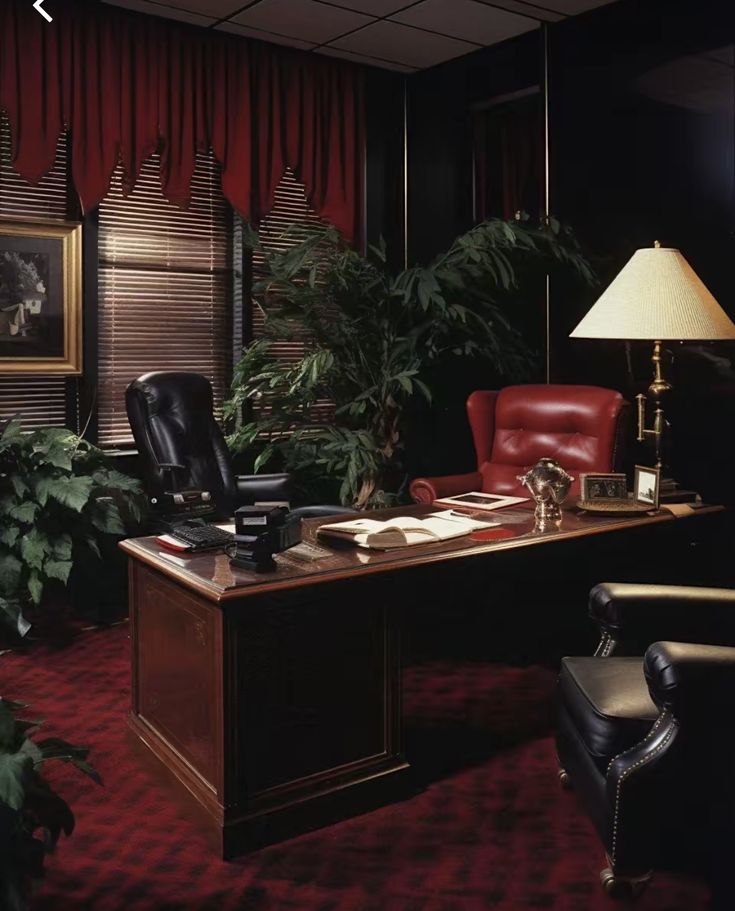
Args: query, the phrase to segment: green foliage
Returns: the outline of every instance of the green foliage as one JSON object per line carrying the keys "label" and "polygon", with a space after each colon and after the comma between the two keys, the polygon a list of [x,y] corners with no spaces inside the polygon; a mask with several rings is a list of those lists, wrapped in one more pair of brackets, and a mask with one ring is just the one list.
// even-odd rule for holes
{"label": "green foliage", "polygon": [[0,907],[9,911],[26,911],[33,891],[42,880],[45,855],[53,851],[62,833],[70,836],[74,827],[74,816],[69,806],[51,787],[41,774],[42,767],[48,760],[60,760],[71,764],[100,784],[100,778],[87,761],[87,750],[73,746],[58,738],[48,738],[37,742],[30,737],[39,727],[39,723],[22,720],[17,715],[26,705],[0,699]]}
{"label": "green foliage", "polygon": [[23,432],[18,421],[10,420],[0,429],[0,618],[8,622],[23,635],[29,627],[22,610],[30,604],[39,605],[47,584],[53,581],[66,585],[75,560],[99,556],[99,538],[103,535],[121,535],[125,533],[124,514],[134,521],[140,521],[143,498],[139,482],[111,468],[103,453],[68,430],[57,428],[46,428],[28,433]]}
{"label": "green foliage", "polygon": [[[481,224],[456,239],[449,249],[426,267],[416,266],[393,276],[387,268],[385,246],[372,247],[368,259],[346,246],[333,228],[291,229],[299,243],[285,251],[266,256],[268,275],[254,290],[265,301],[265,335],[247,348],[236,368],[225,416],[234,429],[227,441],[235,453],[267,440],[254,465],[256,471],[276,458],[289,470],[312,481],[339,479],[341,502],[360,508],[385,505],[394,499],[401,483],[404,416],[407,404],[416,397],[432,401],[426,373],[431,365],[460,355],[491,360],[496,371],[512,381],[526,377],[533,358],[506,314],[524,291],[520,278],[533,269],[574,271],[584,282],[593,282],[593,274],[570,232],[555,222],[537,229],[521,221],[492,219]],[[274,343],[305,339],[308,350],[299,361],[289,363],[274,357]],[[317,405],[327,400],[335,404],[335,420],[329,424],[315,417]],[[235,426],[247,403],[268,403],[241,426]]]}

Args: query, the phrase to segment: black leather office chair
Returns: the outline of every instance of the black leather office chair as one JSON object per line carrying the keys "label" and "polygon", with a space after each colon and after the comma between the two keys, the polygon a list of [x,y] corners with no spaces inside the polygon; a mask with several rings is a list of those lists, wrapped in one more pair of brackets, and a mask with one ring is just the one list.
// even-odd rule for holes
{"label": "black leather office chair", "polygon": [[[214,418],[212,389],[208,378],[196,373],[159,371],[146,374],[133,381],[126,390],[126,407],[131,428],[139,453],[143,481],[149,497],[160,501],[166,491],[192,489],[209,491],[217,515],[224,518],[232,516],[236,508],[259,501],[291,501],[291,484],[288,474],[270,474],[235,476],[231,456],[221,430]],[[350,509],[336,505],[303,506],[292,511],[303,518],[355,512]]]}
{"label": "black leather office chair", "polygon": [[732,769],[735,741],[735,647],[735,591],[724,589],[609,583],[596,586],[590,594],[589,611],[601,630],[601,639],[595,656],[563,658],[558,687],[557,745],[561,781],[577,791],[604,844],[609,866],[600,874],[604,888],[612,897],[634,897],[641,892],[654,869],[696,869],[709,877],[714,889],[730,891],[729,859],[735,835],[735,775]]}

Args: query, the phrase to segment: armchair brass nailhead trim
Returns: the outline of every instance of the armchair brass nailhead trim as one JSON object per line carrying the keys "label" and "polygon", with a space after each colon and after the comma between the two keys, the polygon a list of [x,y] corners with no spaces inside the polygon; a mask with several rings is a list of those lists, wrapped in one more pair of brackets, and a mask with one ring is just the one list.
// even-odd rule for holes
{"label": "armchair brass nailhead trim", "polygon": [[665,749],[678,727],[678,723],[666,709],[659,717],[650,732],[641,742],[628,750],[624,751],[613,758],[608,766],[608,774],[613,761],[629,753],[639,749],[649,741],[664,720],[671,721],[671,726],[664,739],[653,752],[643,756],[621,775],[617,785],[614,815],[611,860],[614,868],[616,860],[617,839],[621,793],[623,782],[638,768],[652,760]]}

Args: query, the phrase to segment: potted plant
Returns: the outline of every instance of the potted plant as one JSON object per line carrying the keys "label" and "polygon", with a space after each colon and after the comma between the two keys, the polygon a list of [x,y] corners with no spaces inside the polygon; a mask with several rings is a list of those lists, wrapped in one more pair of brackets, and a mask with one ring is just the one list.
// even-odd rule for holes
{"label": "potted plant", "polygon": [[144,500],[139,482],[112,468],[102,452],[70,431],[59,428],[45,428],[26,433],[17,420],[10,420],[0,427],[0,616],[24,636],[30,627],[25,613],[30,607],[39,605],[45,590],[51,584],[66,586],[75,561],[99,557],[99,544],[104,536],[125,534],[125,521],[139,521]]}
{"label": "potted plant", "polygon": [[58,738],[49,738],[36,742],[31,736],[39,727],[38,723],[19,719],[18,712],[27,707],[23,704],[0,699],[0,907],[9,911],[25,911],[32,895],[43,877],[45,856],[53,851],[62,833],[70,835],[74,829],[75,819],[70,807],[53,789],[41,774],[44,764],[52,759],[71,763],[99,784],[101,779],[87,761],[87,750],[73,746]]}
{"label": "potted plant", "polygon": [[[562,268],[591,283],[594,275],[570,232],[555,222],[534,229],[525,221],[491,219],[471,229],[426,267],[412,267],[394,275],[388,270],[384,245],[372,247],[368,258],[347,247],[334,228],[301,229],[300,242],[290,249],[266,256],[267,275],[253,290],[264,302],[264,335],[247,347],[234,373],[232,393],[224,412],[232,427],[228,441],[235,454],[263,442],[254,470],[273,460],[310,482],[339,479],[341,502],[360,509],[394,502],[405,474],[402,463],[407,405],[418,396],[430,402],[429,367],[457,355],[489,358],[497,372],[509,379],[521,378],[532,362],[532,355],[507,316],[523,270]],[[303,356],[291,362],[275,357],[275,344],[306,339]],[[333,404],[333,419],[324,421],[324,402]],[[244,421],[238,426],[245,405],[252,406]]]}

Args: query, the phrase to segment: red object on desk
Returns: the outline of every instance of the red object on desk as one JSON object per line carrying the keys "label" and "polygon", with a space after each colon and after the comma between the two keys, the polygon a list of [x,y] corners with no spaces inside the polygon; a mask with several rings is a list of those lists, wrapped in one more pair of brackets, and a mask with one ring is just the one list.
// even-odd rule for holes
{"label": "red object on desk", "polygon": [[470,535],[471,540],[480,542],[505,539],[516,537],[516,533],[510,529],[500,527],[474,531]]}
{"label": "red object on desk", "polygon": [[190,544],[166,534],[154,537],[156,542],[162,547],[173,552],[186,552],[192,549]]}

